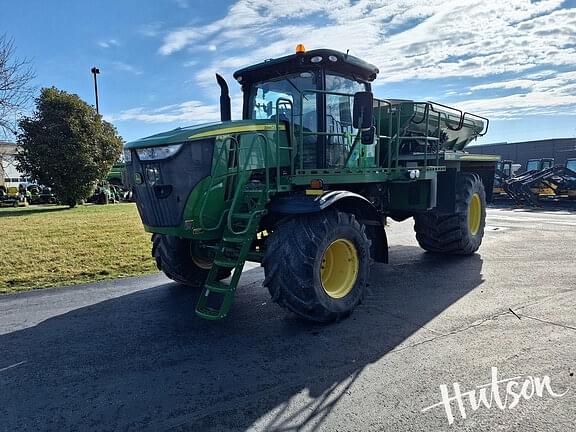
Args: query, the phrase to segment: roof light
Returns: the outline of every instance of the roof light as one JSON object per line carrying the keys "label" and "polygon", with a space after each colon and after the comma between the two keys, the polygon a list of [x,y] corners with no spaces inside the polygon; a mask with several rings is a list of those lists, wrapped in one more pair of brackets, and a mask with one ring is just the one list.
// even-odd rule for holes
{"label": "roof light", "polygon": [[338,58],[336,56],[332,55],[331,55],[327,58],[332,62],[337,62],[338,60]]}
{"label": "roof light", "polygon": [[312,57],[310,61],[313,63],[319,63],[324,59],[320,56],[315,56],[313,57]]}
{"label": "roof light", "polygon": [[302,44],[298,44],[296,47],[296,54],[304,54],[305,52],[305,46]]}

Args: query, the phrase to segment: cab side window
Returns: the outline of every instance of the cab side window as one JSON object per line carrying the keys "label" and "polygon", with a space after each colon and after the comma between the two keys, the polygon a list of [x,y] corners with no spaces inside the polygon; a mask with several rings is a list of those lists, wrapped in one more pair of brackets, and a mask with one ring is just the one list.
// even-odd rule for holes
{"label": "cab side window", "polygon": [[326,91],[339,94],[326,94],[326,132],[328,133],[326,151],[326,167],[340,167],[344,165],[347,159],[355,137],[358,131],[353,127],[352,122],[353,96],[357,92],[366,90],[366,85],[341,76],[326,74]]}

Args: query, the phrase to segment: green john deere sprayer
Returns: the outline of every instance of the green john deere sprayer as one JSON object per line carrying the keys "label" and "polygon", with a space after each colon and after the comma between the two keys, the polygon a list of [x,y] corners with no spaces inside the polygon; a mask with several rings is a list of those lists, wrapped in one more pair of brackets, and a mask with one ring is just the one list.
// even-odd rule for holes
{"label": "green john deere sprayer", "polygon": [[221,91],[221,122],[176,129],[129,143],[125,146],[128,173],[145,229],[152,233],[152,253],[159,267],[171,280],[202,289],[195,312],[205,319],[219,319],[228,315],[245,261],[261,262],[265,272],[264,284],[275,302],[305,319],[326,322],[346,317],[364,297],[372,260],[387,263],[388,249],[385,228],[386,216],[398,221],[414,217],[417,242],[428,252],[450,255],[472,255],[480,246],[484,231],[486,201],[491,199],[497,156],[473,155],[462,151],[469,142],[487,132],[488,119],[436,103],[374,98],[370,86],[379,71],[375,66],[341,52],[323,49],[306,52],[301,45],[294,54],[241,69],[234,74],[243,91],[243,120],[232,121],[228,86],[222,77],[216,75]]}

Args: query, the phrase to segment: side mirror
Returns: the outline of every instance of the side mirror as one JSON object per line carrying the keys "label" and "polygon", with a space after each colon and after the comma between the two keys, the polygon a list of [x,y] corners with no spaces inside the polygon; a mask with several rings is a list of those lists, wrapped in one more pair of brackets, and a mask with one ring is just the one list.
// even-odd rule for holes
{"label": "side mirror", "polygon": [[353,111],[353,128],[365,130],[373,127],[373,94],[370,92],[358,92],[354,94]]}

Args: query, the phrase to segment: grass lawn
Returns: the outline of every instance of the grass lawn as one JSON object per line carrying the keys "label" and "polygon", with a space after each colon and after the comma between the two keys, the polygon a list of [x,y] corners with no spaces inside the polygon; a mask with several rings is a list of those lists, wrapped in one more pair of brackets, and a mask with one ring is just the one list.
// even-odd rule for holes
{"label": "grass lawn", "polygon": [[157,271],[153,260],[150,255],[150,234],[144,232],[135,204],[126,203],[100,206],[96,205],[80,206],[74,209],[58,206],[33,206],[25,208],[0,208],[0,294],[54,286],[68,285],[120,277],[145,274]]}

